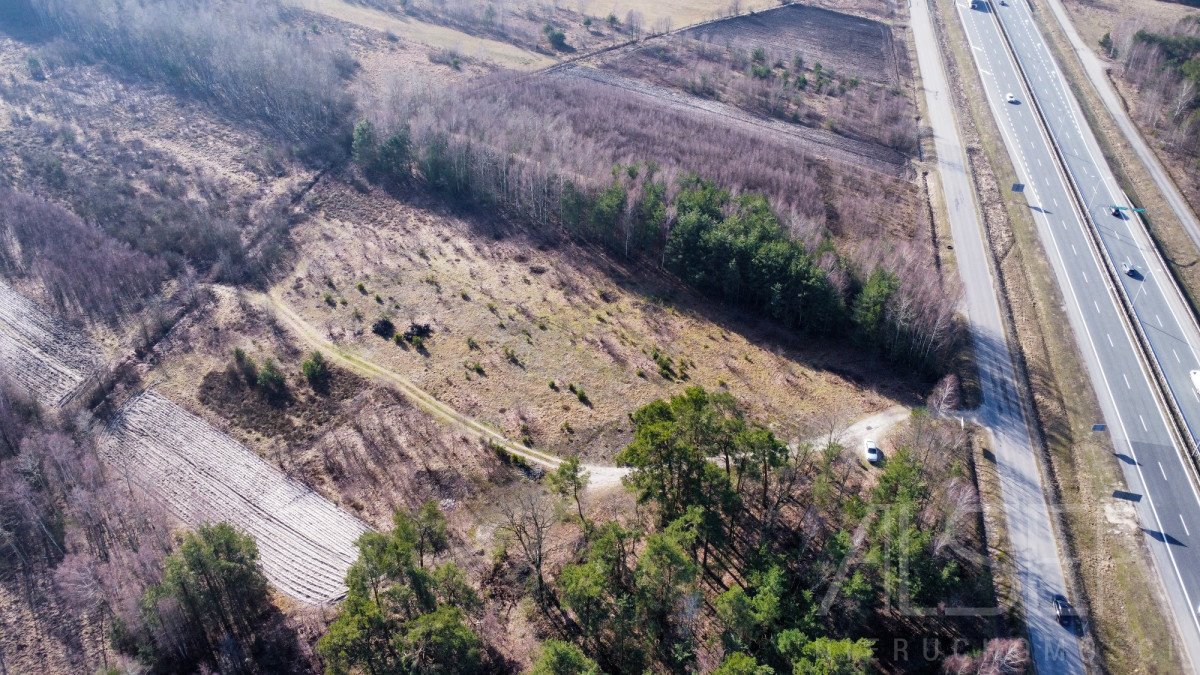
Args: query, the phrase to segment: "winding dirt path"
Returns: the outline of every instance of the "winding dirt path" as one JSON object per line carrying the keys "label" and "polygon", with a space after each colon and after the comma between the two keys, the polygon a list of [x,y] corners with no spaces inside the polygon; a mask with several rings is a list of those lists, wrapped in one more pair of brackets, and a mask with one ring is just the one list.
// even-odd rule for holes
{"label": "winding dirt path", "polygon": [[[359,374],[394,386],[417,406],[441,421],[451,425],[472,436],[495,443],[511,453],[548,470],[555,470],[563,461],[559,457],[532,449],[511,440],[490,426],[459,412],[449,405],[442,402],[403,375],[371,361],[334,342],[303,318],[273,290],[270,294],[248,294],[249,298],[274,313],[281,322],[311,348],[320,350],[339,364]],[[838,441],[853,452],[861,441],[870,435],[883,436],[894,425],[908,418],[910,411],[903,406],[897,405],[862,419],[835,433],[831,439],[823,437],[812,442]],[[605,490],[617,487],[630,470],[626,467],[586,464],[582,467],[590,474],[589,489]]]}

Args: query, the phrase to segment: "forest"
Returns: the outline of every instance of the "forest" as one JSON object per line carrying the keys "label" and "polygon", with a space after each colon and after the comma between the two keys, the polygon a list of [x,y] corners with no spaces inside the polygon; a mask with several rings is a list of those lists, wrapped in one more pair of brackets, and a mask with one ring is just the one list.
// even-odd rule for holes
{"label": "forest", "polygon": [[[965,472],[964,435],[920,410],[907,425],[903,446],[890,458],[876,485],[859,494],[846,481],[851,472],[835,443],[790,449],[766,428],[746,418],[733,396],[693,387],[668,400],[658,400],[633,412],[634,439],[616,458],[633,471],[626,483],[641,506],[639,517],[610,520],[589,517],[586,471],[577,459],[567,461],[505,510],[502,535],[483,594],[519,585],[545,641],[531,673],[666,672],[771,673],[860,673],[880,656],[872,636],[904,633],[890,605],[905,598],[919,605],[989,603],[992,580],[975,555],[977,494]],[[366,535],[359,543],[361,557],[348,576],[350,595],[318,647],[331,672],[486,672],[499,666],[487,635],[472,629],[467,618],[478,612],[479,598],[453,563],[445,561],[446,525],[432,501],[414,513],[397,512],[392,533]],[[1008,668],[1020,668],[1027,656],[1002,639],[959,661],[964,669],[1000,658]]]}
{"label": "forest", "polygon": [[1140,29],[1130,35],[1114,36],[1106,32],[1099,45],[1109,57],[1121,59],[1123,77],[1138,89],[1142,99],[1133,111],[1138,120],[1160,138],[1168,150],[1182,155],[1193,168],[1200,159],[1200,47],[1200,16],[1192,16],[1165,30]]}

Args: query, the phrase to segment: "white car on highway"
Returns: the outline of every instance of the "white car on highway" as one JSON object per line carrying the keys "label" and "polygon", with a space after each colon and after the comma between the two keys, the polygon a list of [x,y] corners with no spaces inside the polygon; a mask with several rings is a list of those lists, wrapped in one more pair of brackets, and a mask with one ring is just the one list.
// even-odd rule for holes
{"label": "white car on highway", "polygon": [[1200,392],[1200,370],[1191,370],[1189,374],[1193,388]]}
{"label": "white car on highway", "polygon": [[1017,102],[1017,100],[1013,93],[1007,93],[1006,96],[1006,102],[1012,104]]}

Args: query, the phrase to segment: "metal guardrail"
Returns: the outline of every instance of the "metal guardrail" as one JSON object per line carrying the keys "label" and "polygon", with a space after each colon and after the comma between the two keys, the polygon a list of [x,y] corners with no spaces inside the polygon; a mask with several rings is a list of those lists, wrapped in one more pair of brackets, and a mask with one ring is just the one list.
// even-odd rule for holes
{"label": "metal guardrail", "polygon": [[[1025,89],[1031,94],[1029,100],[1042,128],[1051,142],[1050,146],[1056,159],[1056,168],[1069,184],[1073,206],[1085,224],[1089,242],[1093,250],[1102,260],[1108,284],[1121,304],[1125,322],[1137,339],[1139,357],[1148,371],[1152,373],[1156,386],[1152,388],[1160,402],[1168,412],[1172,423],[1167,426],[1174,439],[1184,448],[1195,469],[1200,471],[1199,461],[1200,451],[1179,408],[1167,379],[1159,364],[1154,351],[1134,311],[1132,301],[1120,280],[1117,267],[1099,237],[1096,225],[1082,199],[1082,192],[1067,168],[1067,164],[1056,139],[1035,96],[1028,75],[1016,55],[1016,51],[1002,20],[993,12],[988,12],[993,15],[1006,46],[1012,57]],[[1166,264],[1157,248],[1152,246],[1156,260],[1166,269]],[[1172,278],[1171,288],[1179,294]],[[1189,312],[1189,316],[1195,324],[1195,317]]]}

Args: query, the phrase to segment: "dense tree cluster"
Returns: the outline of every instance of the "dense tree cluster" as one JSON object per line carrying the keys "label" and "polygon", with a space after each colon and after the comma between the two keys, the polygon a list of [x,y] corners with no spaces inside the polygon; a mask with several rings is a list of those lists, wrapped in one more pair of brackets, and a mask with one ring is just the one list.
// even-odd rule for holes
{"label": "dense tree cluster", "polygon": [[[420,171],[430,186],[459,203],[479,206],[498,205],[513,209],[535,224],[560,224],[581,239],[599,243],[627,257],[638,255],[661,261],[666,268],[704,294],[755,311],[809,335],[852,334],[862,343],[896,362],[935,372],[958,339],[951,300],[928,270],[915,267],[901,257],[857,266],[839,254],[828,237],[820,237],[812,250],[789,234],[765,195],[747,192],[737,197],[713,183],[690,174],[670,185],[657,164],[613,166],[608,183],[592,188],[544,171],[527,172],[521,163],[472,144],[456,145],[445,136],[433,135],[425,147],[414,148]],[[355,130],[355,156],[368,175],[409,175],[410,168],[380,170],[374,127],[364,120]],[[534,196],[518,183],[532,175],[537,182]],[[408,130],[398,133],[407,148]]]}
{"label": "dense tree cluster", "polygon": [[290,142],[303,148],[336,147],[339,132],[353,106],[342,81],[353,71],[353,61],[318,36],[287,31],[272,4],[237,0],[200,4],[175,0],[130,3],[117,0],[27,0],[35,11],[89,54],[208,101],[237,118],[261,120]]}
{"label": "dense tree cluster", "polygon": [[109,237],[100,229],[86,224],[76,215],[56,205],[8,189],[0,188],[0,274],[12,277],[30,276],[37,279],[59,309],[95,317],[118,316],[139,306],[140,302],[155,292],[167,275],[167,267],[164,263]]}
{"label": "dense tree cluster", "polygon": [[1182,153],[1193,161],[1200,156],[1200,17],[1194,16],[1184,19],[1166,31],[1139,29],[1131,34],[1123,32],[1117,39],[1106,33],[1102,46],[1109,55],[1123,59],[1123,75],[1139,89],[1141,100],[1132,110],[1135,116],[1164,141],[1168,148]]}
{"label": "dense tree cluster", "polygon": [[[732,396],[693,387],[670,399],[653,402],[633,413],[634,439],[616,458],[632,470],[627,480],[648,518],[627,522],[589,520],[581,500],[588,476],[576,458],[565,462],[545,479],[551,493],[563,500],[559,511],[535,492],[517,497],[506,507],[497,565],[515,565],[550,637],[534,657],[533,673],[661,672],[774,673],[866,673],[879,658],[872,637],[896,630],[887,604],[907,602],[923,605],[987,602],[991,581],[972,553],[976,491],[964,476],[961,431],[919,411],[908,424],[900,449],[883,465],[876,487],[859,493],[843,493],[849,468],[840,446],[789,448],[764,427],[748,419]],[[434,589],[423,603],[411,599],[431,586],[419,550],[419,521],[439,522],[431,504],[416,519],[398,514],[396,532],[407,532],[399,544],[391,543],[396,534],[364,538],[361,567],[380,570],[381,551],[399,547],[400,563],[386,563],[393,580],[375,584],[362,581],[360,570],[350,574],[352,594],[323,650],[338,642],[344,655],[369,642],[365,626],[386,625],[359,661],[336,661],[335,671],[355,665],[367,672],[383,672],[384,663],[361,661],[370,653],[403,660],[408,622],[449,603]],[[554,562],[562,534],[554,534],[566,512],[578,526],[579,540],[563,563]],[[470,655],[477,645],[458,627],[448,649]],[[988,661],[1019,662],[1019,651],[996,643]],[[364,617],[380,616],[373,592],[406,609],[382,610],[387,619],[370,625]]]}
{"label": "dense tree cluster", "polygon": [[278,625],[279,617],[269,598],[267,581],[259,567],[257,545],[251,537],[224,523],[217,523],[185,534],[177,550],[164,560],[162,580],[150,586],[142,599],[142,623],[135,631],[120,623],[113,632],[113,639],[118,646],[137,654],[139,658],[161,672],[183,672],[195,670],[204,665],[224,671],[268,673],[291,667],[297,650],[293,637]]}
{"label": "dense tree cluster", "polygon": [[397,510],[392,532],[364,534],[358,542],[360,557],[347,574],[348,593],[334,621],[317,646],[329,673],[474,673],[482,670],[484,657],[481,640],[468,623],[468,615],[478,609],[480,601],[459,567],[449,561],[436,566],[435,559],[447,546],[447,527],[436,502],[428,502],[413,514]]}

